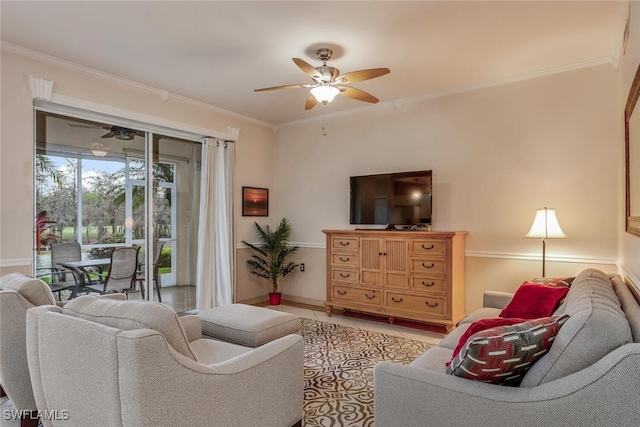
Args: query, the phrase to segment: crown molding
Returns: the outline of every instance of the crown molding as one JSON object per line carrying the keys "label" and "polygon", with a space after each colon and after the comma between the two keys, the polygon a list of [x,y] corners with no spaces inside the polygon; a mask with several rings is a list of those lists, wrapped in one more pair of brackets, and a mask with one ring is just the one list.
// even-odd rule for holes
{"label": "crown molding", "polygon": [[52,56],[18,46],[4,41],[0,41],[0,50],[5,51],[64,68],[107,79],[155,93],[161,102],[165,102],[170,99],[175,99],[202,108],[270,128],[275,132],[279,129],[307,123],[312,123],[328,119],[346,116],[373,109],[392,107],[400,108],[404,105],[447,96],[536,78],[571,71],[607,64],[617,67],[617,59],[612,56],[606,56],[584,61],[550,68],[499,79],[491,80],[429,93],[413,97],[403,98],[371,105],[336,112],[275,125],[200,101],[137,82],[57,58]]}
{"label": "crown molding", "polygon": [[610,64],[615,67],[618,61],[612,56],[605,56],[580,62],[554,67],[509,77],[481,82],[452,88],[416,96],[387,101],[376,104],[303,119],[280,124],[274,126],[274,130],[307,123],[322,121],[328,119],[340,117],[362,112],[373,109],[384,108],[391,106],[400,109],[403,105],[421,102],[428,100],[481,89],[534,79],[537,78],[606,64]]}
{"label": "crown molding", "polygon": [[46,54],[21,47],[4,41],[0,41],[0,50],[12,53],[52,65],[101,78],[108,79],[123,84],[131,86],[157,94],[160,102],[165,102],[172,98],[195,106],[201,108],[247,121],[255,124],[272,128],[272,124],[219,107],[197,100],[184,96],[168,92],[168,91],[123,78],[118,76],[87,67]]}

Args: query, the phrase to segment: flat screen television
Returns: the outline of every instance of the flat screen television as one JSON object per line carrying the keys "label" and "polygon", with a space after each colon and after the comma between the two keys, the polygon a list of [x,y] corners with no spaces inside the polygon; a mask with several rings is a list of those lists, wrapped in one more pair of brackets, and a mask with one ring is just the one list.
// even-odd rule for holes
{"label": "flat screen television", "polygon": [[419,171],[356,176],[350,177],[350,223],[357,225],[388,225],[388,228],[395,228],[394,225],[432,225],[432,170]]}

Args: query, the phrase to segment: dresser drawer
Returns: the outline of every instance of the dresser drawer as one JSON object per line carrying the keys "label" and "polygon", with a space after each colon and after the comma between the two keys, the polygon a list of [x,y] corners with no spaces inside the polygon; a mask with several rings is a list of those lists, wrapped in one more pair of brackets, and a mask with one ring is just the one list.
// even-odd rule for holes
{"label": "dresser drawer", "polygon": [[436,277],[420,275],[411,275],[410,282],[410,287],[411,291],[426,292],[441,294],[445,294],[445,290],[446,282],[444,278],[440,277]]}
{"label": "dresser drawer", "polygon": [[445,308],[445,299],[441,297],[420,296],[398,293],[387,292],[385,300],[385,306],[393,310],[398,310],[415,313],[423,315],[444,317],[446,312]]}
{"label": "dresser drawer", "polygon": [[331,237],[331,249],[335,251],[346,252],[358,252],[358,243],[359,239],[356,237]]}
{"label": "dresser drawer", "polygon": [[341,266],[354,268],[358,268],[358,258],[357,254],[351,253],[337,253],[331,252],[331,264],[335,266]]}
{"label": "dresser drawer", "polygon": [[424,255],[445,256],[446,252],[446,240],[430,239],[412,239],[411,241],[410,250],[413,255]]}
{"label": "dresser drawer", "polygon": [[413,258],[411,264],[411,273],[428,274],[440,274],[444,275],[446,272],[446,264],[445,260],[422,258]]}
{"label": "dresser drawer", "polygon": [[382,292],[370,289],[354,288],[344,286],[334,285],[333,288],[332,297],[333,301],[340,301],[351,302],[361,304],[380,306],[382,305]]}
{"label": "dresser drawer", "polygon": [[336,282],[348,283],[357,284],[358,282],[358,274],[357,270],[353,269],[341,268],[331,268],[331,276],[333,281]]}

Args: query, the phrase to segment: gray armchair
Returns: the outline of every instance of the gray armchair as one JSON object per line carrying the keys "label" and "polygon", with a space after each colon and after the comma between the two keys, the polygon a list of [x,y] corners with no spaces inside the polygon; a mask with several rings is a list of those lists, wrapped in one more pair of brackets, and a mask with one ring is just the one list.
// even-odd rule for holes
{"label": "gray armchair", "polygon": [[[27,358],[26,335],[26,322],[27,310],[34,307],[56,304],[53,294],[48,285],[41,280],[16,273],[13,273],[0,277],[0,384],[16,410],[22,411],[21,426],[38,426],[38,419],[35,412],[37,407],[31,382]],[[60,368],[63,358],[55,362],[62,371],[67,370]],[[117,299],[125,298],[122,294],[109,297]]]}
{"label": "gray armchair", "polygon": [[[300,424],[303,413],[303,344],[300,335],[288,335],[256,348],[250,348],[226,342],[201,338],[201,323],[195,315],[180,319],[173,310],[159,303],[142,301],[127,301],[115,302],[84,296],[74,300],[63,307],[38,307],[28,311],[27,340],[30,370],[38,409],[49,411],[68,411],[69,418],[60,424],[66,426],[84,426],[92,424],[144,427],[149,426],[256,426],[287,427]],[[74,368],[71,372],[56,368],[61,358]],[[56,421],[42,420],[45,426],[56,426]]]}
{"label": "gray armchair", "polygon": [[24,412],[21,421],[21,426],[37,426],[38,420],[36,415],[31,416],[31,411],[36,411],[36,405],[31,384],[26,354],[26,314],[28,309],[37,306],[55,304],[55,299],[47,284],[40,280],[15,273],[11,273],[0,278],[0,384],[16,410]]}

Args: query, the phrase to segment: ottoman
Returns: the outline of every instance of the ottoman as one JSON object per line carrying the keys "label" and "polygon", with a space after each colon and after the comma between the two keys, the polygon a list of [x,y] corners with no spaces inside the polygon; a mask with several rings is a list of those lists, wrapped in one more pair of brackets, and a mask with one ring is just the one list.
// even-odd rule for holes
{"label": "ottoman", "polygon": [[299,333],[300,329],[300,317],[291,314],[260,307],[243,304],[232,304],[204,310],[197,315],[202,320],[202,334],[208,336],[250,347],[256,347],[285,335]]}

